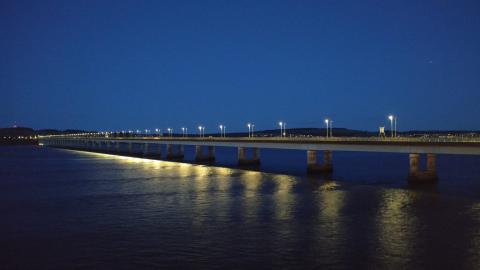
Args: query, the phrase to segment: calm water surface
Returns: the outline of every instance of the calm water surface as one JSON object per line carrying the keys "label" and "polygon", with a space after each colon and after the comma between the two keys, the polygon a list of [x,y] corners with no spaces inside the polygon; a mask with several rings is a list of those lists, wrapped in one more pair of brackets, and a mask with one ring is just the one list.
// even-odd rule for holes
{"label": "calm water surface", "polygon": [[[406,155],[351,153],[334,153],[335,172],[330,176],[307,177],[304,173],[306,154],[300,151],[262,151],[262,172],[123,157],[101,154],[37,147],[24,146],[20,147],[0,147],[0,269],[124,269],[141,268],[164,269],[320,269],[413,269],[480,269],[480,158],[473,157],[439,156],[438,161],[440,181],[435,185],[412,187],[407,185],[408,160]],[[220,165],[231,166],[235,161],[235,149],[216,149]]]}

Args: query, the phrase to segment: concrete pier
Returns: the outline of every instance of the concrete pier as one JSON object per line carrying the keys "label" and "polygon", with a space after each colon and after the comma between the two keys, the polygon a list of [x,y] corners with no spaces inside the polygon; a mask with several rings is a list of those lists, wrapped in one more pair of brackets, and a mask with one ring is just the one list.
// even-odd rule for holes
{"label": "concrete pier", "polygon": [[206,157],[203,153],[203,148],[201,145],[197,145],[196,147],[195,145],[195,161],[198,162],[211,162],[215,160],[215,150],[214,146],[208,146],[208,154]]}
{"label": "concrete pier", "polygon": [[410,164],[408,181],[412,183],[424,183],[433,182],[437,181],[438,177],[436,171],[436,158],[435,154],[426,154],[426,169],[422,171],[420,164],[420,154],[414,153],[409,155],[409,164]]}
{"label": "concrete pier", "polygon": [[238,164],[241,165],[259,165],[260,163],[260,156],[259,149],[257,148],[252,148],[252,158],[249,159],[246,154],[246,148],[242,147],[238,147]]}
{"label": "concrete pier", "polygon": [[162,154],[162,146],[163,145],[159,144],[157,146],[157,156],[161,158]]}
{"label": "concrete pier", "polygon": [[166,155],[167,160],[183,160],[184,156],[184,146],[182,145],[178,145],[177,148],[177,153],[174,152],[174,145],[172,144],[168,144],[166,145],[167,149],[167,157]]}
{"label": "concrete pier", "polygon": [[329,172],[333,171],[332,158],[332,151],[327,150],[323,151],[323,164],[321,164],[317,163],[317,151],[315,150],[307,150],[307,172],[310,173],[320,173]]}
{"label": "concrete pier", "polygon": [[409,171],[410,175],[414,175],[418,173],[419,171],[419,161],[420,155],[418,154],[410,154],[409,157],[410,170]]}
{"label": "concrete pier", "polygon": [[149,152],[149,145],[148,143],[144,143],[143,155],[146,156],[148,156]]}

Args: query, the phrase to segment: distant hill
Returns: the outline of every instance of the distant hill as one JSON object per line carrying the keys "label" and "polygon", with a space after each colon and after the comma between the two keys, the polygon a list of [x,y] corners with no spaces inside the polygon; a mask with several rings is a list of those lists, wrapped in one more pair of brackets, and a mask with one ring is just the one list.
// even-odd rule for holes
{"label": "distant hill", "polygon": [[38,143],[36,136],[41,135],[57,135],[64,134],[81,133],[86,132],[81,130],[71,130],[73,129],[65,130],[46,129],[42,130],[35,130],[31,128],[23,127],[13,127],[11,128],[0,128],[0,145],[15,145],[34,144]]}
{"label": "distant hill", "polygon": [[[294,128],[290,129],[286,129],[287,136],[325,136],[326,132],[326,128]],[[340,137],[351,136],[360,137],[375,136],[379,133],[370,132],[366,131],[354,130],[343,128],[333,128],[333,132],[334,136]],[[255,131],[254,134],[257,137],[274,137],[280,135],[280,129],[273,129],[271,130],[263,130]],[[243,137],[248,136],[248,132],[238,132],[236,133],[228,133],[228,136],[235,137]],[[206,134],[211,136],[215,136],[219,133],[215,133],[213,134]]]}
{"label": "distant hill", "polygon": [[13,137],[24,136],[35,136],[36,134],[35,130],[31,129],[33,128],[19,127],[15,127],[17,128],[0,128],[0,137],[4,137],[9,136]]}
{"label": "distant hill", "polygon": [[35,131],[37,135],[55,135],[68,134],[72,134],[90,132],[97,132],[95,131],[88,131],[72,129],[63,130],[49,129],[41,129],[43,130],[39,130]]}
{"label": "distant hill", "polygon": [[[398,135],[403,136],[421,136],[428,135],[433,136],[456,135],[463,135],[480,136],[480,131],[463,130],[429,131],[424,131],[416,130],[414,131],[408,131],[398,132]],[[371,131],[356,130],[344,128],[333,128],[332,134],[336,137],[370,137],[379,135],[378,131],[375,132]],[[326,128],[293,128],[291,129],[286,129],[287,136],[326,136]],[[255,136],[260,137],[271,137],[280,135],[280,129],[274,129],[272,130],[262,130],[254,132]],[[239,133],[228,133],[228,136],[235,137],[243,137],[248,136],[248,132],[241,132]],[[213,133],[211,134],[207,134],[207,136],[218,136],[218,133]],[[390,133],[387,129],[387,137]]]}
{"label": "distant hill", "polygon": [[0,145],[18,145],[33,144],[37,144],[36,135],[35,131],[33,129],[29,128],[19,127],[15,127],[17,128],[0,128]]}

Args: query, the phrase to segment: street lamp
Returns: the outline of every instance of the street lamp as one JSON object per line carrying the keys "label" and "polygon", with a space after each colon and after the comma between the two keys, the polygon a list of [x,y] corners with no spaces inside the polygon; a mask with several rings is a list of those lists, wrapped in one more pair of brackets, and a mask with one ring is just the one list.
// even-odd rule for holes
{"label": "street lamp", "polygon": [[395,115],[394,120],[394,125],[395,135],[393,136],[397,137],[397,118]]}
{"label": "street lamp", "polygon": [[330,137],[333,138],[333,122],[335,121],[331,120],[329,121],[330,125]]}
{"label": "street lamp", "polygon": [[173,135],[173,129],[169,128],[167,128],[168,133],[171,138]]}
{"label": "street lamp", "polygon": [[252,125],[249,123],[247,124],[248,130],[248,137],[251,137],[251,129]]}
{"label": "street lamp", "polygon": [[220,137],[224,137],[224,126],[223,125],[219,125],[220,131]]}
{"label": "street lamp", "polygon": [[185,137],[185,127],[183,127],[181,128],[182,132],[182,136]]}
{"label": "street lamp", "polygon": [[198,126],[199,131],[199,135],[200,137],[204,137],[204,133],[205,127],[201,126]]}
{"label": "street lamp", "polygon": [[279,123],[280,129],[280,134],[282,138],[283,136],[283,127],[284,123],[280,121]]}
{"label": "street lamp", "polygon": [[389,115],[388,118],[390,120],[391,126],[391,136],[393,139],[394,135],[394,131],[393,122],[395,118],[393,115]]}
{"label": "street lamp", "polygon": [[326,138],[330,137],[329,136],[329,126],[330,120],[329,119],[325,119],[326,129]]}

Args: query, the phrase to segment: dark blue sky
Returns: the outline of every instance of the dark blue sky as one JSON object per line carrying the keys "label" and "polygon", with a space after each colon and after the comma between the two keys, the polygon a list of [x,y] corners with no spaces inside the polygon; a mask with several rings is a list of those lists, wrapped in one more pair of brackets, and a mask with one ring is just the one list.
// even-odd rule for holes
{"label": "dark blue sky", "polygon": [[15,120],[19,125],[37,128],[72,128],[110,130],[179,127],[186,126],[192,130],[200,123],[206,125],[206,132],[216,130],[219,123],[227,124],[229,130],[244,130],[247,122],[254,122],[257,129],[276,128],[278,120],[287,121],[289,127],[322,127],[325,117],[334,118],[334,126],[373,130],[387,122],[386,116],[390,113],[398,114],[399,129],[480,129],[480,1],[466,1],[384,1],[89,1],[16,1],[0,0],[0,126],[10,126]]}

